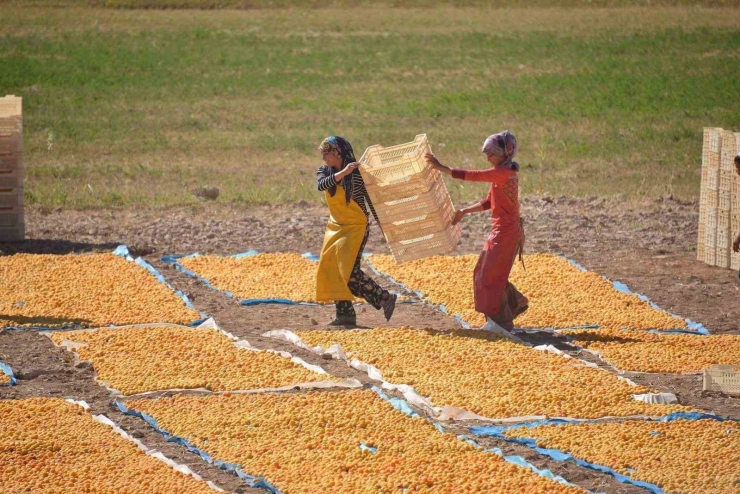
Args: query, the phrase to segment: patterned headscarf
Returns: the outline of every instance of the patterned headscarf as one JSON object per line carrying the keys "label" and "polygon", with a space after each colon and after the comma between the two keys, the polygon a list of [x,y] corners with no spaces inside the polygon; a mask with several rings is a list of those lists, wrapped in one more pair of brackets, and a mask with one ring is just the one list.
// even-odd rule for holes
{"label": "patterned headscarf", "polygon": [[[356,161],[351,144],[345,139],[341,137],[332,135],[326,138],[322,141],[319,147],[319,151],[337,151],[342,159],[342,166],[345,166]],[[352,175],[360,173],[357,169],[343,179],[342,184],[345,190],[346,201],[348,205],[352,196]],[[336,186],[328,189],[329,194],[333,197],[336,192]]]}
{"label": "patterned headscarf", "polygon": [[517,141],[515,136],[507,130],[490,136],[484,141],[481,151],[485,153],[489,153],[498,156],[503,156],[505,159],[502,164],[510,168],[515,171],[519,171],[520,167],[518,163],[513,161],[514,156],[516,155],[517,147]]}

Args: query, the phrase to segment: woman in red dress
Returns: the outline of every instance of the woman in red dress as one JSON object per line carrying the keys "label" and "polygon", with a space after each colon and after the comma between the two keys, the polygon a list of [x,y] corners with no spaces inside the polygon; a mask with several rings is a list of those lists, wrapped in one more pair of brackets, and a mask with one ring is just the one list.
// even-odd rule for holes
{"label": "woman in red dress", "polygon": [[482,329],[492,331],[516,340],[509,332],[514,329],[513,319],[528,309],[528,300],[507,280],[518,253],[521,257],[524,240],[523,223],[519,211],[518,163],[513,161],[517,147],[516,137],[507,130],[488,137],[484,142],[482,149],[492,167],[484,170],[468,170],[448,167],[441,164],[433,154],[427,154],[426,159],[434,168],[455,178],[468,181],[487,182],[491,184],[487,197],[476,205],[456,211],[452,224],[458,223],[466,214],[491,210],[492,228],[474,271],[474,288],[475,310],[486,315],[487,323]]}

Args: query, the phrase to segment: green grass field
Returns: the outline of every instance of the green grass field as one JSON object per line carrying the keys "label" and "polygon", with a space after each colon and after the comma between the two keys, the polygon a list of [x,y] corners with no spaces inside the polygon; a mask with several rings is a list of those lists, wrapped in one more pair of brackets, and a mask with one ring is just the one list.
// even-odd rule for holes
{"label": "green grass field", "polygon": [[[702,127],[719,126],[740,131],[740,14],[735,2],[713,7],[678,5],[606,8],[589,6],[520,8],[461,7],[405,8],[355,6],[341,9],[255,8],[239,10],[152,10],[58,7],[59,2],[36,2],[32,6],[0,2],[0,93],[24,96],[28,204],[77,208],[159,206],[198,203],[190,192],[198,185],[218,185],[222,202],[248,203],[322,200],[313,185],[315,168],[322,162],[315,148],[324,136],[335,133],[350,139],[359,155],[370,144],[393,145],[425,132],[441,162],[466,167],[483,167],[479,146],[488,134],[508,128],[519,137],[522,193],[576,196],[621,195],[630,200],[672,194],[685,198],[698,197]],[[454,200],[480,199],[486,187],[449,183]],[[194,5],[196,1],[130,1],[91,2],[131,7]],[[200,5],[252,6],[252,2],[204,2]]]}

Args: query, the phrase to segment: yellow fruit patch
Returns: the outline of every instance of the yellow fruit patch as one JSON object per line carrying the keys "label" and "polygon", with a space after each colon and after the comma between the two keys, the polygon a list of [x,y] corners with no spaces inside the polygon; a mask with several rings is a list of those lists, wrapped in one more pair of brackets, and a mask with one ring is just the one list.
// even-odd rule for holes
{"label": "yellow fruit patch", "polygon": [[641,331],[615,330],[602,329],[593,331],[571,331],[567,334],[575,339],[574,344],[598,352],[607,361],[621,370],[639,372],[670,373],[683,373],[696,372],[715,364],[740,364],[740,335],[713,335],[659,334]]}
{"label": "yellow fruit patch", "polygon": [[165,285],[161,283],[144,268],[119,256],[111,254],[67,255],[43,255],[18,254],[0,257],[0,327],[15,326],[60,326],[71,323],[92,326],[121,325],[154,322],[166,322],[186,324],[198,319],[199,315],[197,311],[187,308],[184,302]]}
{"label": "yellow fruit patch", "polygon": [[[518,261],[512,269],[510,280],[529,300],[529,310],[516,319],[516,326],[530,328],[552,328],[559,329],[592,325],[608,328],[655,329],[677,329],[686,327],[685,321],[655,309],[635,295],[627,294],[615,290],[610,282],[596,273],[580,270],[561,257],[549,254],[534,254],[525,256],[526,272]],[[420,291],[430,303],[445,306],[449,314],[461,316],[464,321],[476,328],[485,324],[485,317],[476,311],[473,296],[473,271],[479,257],[474,255],[458,256],[435,256],[398,265],[390,255],[373,255],[368,259],[376,269],[390,276],[410,289]]]}
{"label": "yellow fruit patch", "polygon": [[585,424],[561,426],[547,425],[530,429],[520,428],[508,430],[507,437],[527,437],[536,439],[538,446],[566,451],[576,457],[590,462],[607,466],[634,479],[652,483],[661,487],[668,493],[737,493],[740,482],[740,424],[730,421],[722,422],[707,419],[693,421],[679,420],[663,423],[635,421],[619,423]]}
{"label": "yellow fruit patch", "polygon": [[[505,462],[494,454],[481,451],[449,434],[441,434],[426,419],[409,417],[393,409],[391,405],[369,390],[339,392],[313,392],[281,395],[269,394],[197,397],[181,395],[165,399],[128,401],[128,406],[154,417],[163,429],[184,438],[216,459],[238,464],[249,474],[262,476],[285,493],[374,492],[479,492],[582,492],[536,475],[528,470]],[[362,444],[377,449],[376,453],[360,449]]]}
{"label": "yellow fruit patch", "polygon": [[196,494],[214,492],[206,483],[176,471],[164,463],[144,453],[133,443],[123,438],[108,426],[94,421],[89,413],[78,406],[56,398],[34,398],[22,400],[0,400],[0,493],[39,493],[142,492],[164,494],[183,492]]}
{"label": "yellow fruit patch", "polygon": [[457,331],[450,334],[409,328],[393,329],[378,328],[371,330],[341,331],[297,331],[303,341],[313,346],[320,345],[325,348],[333,344],[340,344],[348,356],[376,366],[387,381],[396,384],[409,384],[421,395],[429,398],[437,406],[450,405],[490,418],[501,418],[540,415],[555,417],[590,418],[639,415],[661,416],[688,408],[683,406],[647,404],[634,400],[631,395],[649,393],[650,389],[640,386],[632,386],[606,371],[586,366],[577,360],[538,350],[495,337],[483,331]]}
{"label": "yellow fruit patch", "polygon": [[152,326],[88,330],[51,333],[51,338],[58,345],[65,340],[83,344],[76,351],[81,360],[91,361],[99,379],[126,395],[158,390],[207,388],[212,391],[227,391],[272,388],[318,381],[339,381],[331,376],[314,372],[274,353],[236,348],[233,341],[217,330],[170,326]]}

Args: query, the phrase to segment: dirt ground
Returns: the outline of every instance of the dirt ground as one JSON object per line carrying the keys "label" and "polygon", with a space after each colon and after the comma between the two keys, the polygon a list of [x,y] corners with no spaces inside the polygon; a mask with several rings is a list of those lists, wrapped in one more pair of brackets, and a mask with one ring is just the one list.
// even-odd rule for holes
{"label": "dirt ground", "polygon": [[[326,219],[325,209],[305,204],[288,206],[256,207],[244,210],[208,205],[198,210],[77,212],[73,211],[32,211],[27,214],[28,243],[0,245],[2,252],[41,252],[54,253],[108,250],[123,243],[155,265],[175,288],[185,291],[198,309],[215,318],[221,327],[259,347],[287,350],[339,376],[354,377],[369,385],[370,379],[339,361],[327,360],[283,342],[260,336],[270,329],[319,329],[332,318],[332,307],[264,305],[243,307],[159,261],[162,254],[216,253],[229,254],[248,250],[318,252]],[[565,254],[588,268],[616,280],[623,281],[634,290],[646,294],[661,307],[704,324],[712,333],[739,333],[737,294],[740,284],[735,272],[707,266],[695,260],[697,204],[665,200],[629,206],[613,199],[573,200],[562,198],[531,198],[523,200],[523,212],[527,220],[527,252],[555,252]],[[11,330],[0,333],[0,359],[12,366],[18,377],[17,387],[0,387],[0,400],[36,396],[61,396],[87,400],[95,413],[103,413],[151,447],[180,462],[230,492],[251,492],[239,478],[210,466],[178,445],[168,443],[141,420],[118,413],[108,392],[94,381],[94,371],[84,363],[75,365],[72,355],[53,346],[48,338],[37,332]],[[702,391],[699,375],[628,375],[640,384],[677,394],[681,403],[740,419],[740,400]],[[499,447],[508,455],[519,455],[541,468],[547,468],[582,487],[597,492],[631,493],[643,490],[616,482],[612,477],[571,464],[556,463],[524,447],[488,438],[479,440],[486,447]],[[358,310],[359,322],[363,327],[410,326],[447,330],[457,328],[455,321],[423,303],[400,304],[390,325],[371,307],[363,306]],[[464,237],[458,250],[461,254],[477,252],[486,236],[490,219],[483,214],[465,220]],[[595,357],[568,346],[562,337],[543,332],[524,335],[532,343],[551,343],[579,358],[598,362]],[[366,251],[388,252],[376,229]],[[467,432],[460,424],[449,426],[457,433]]]}

